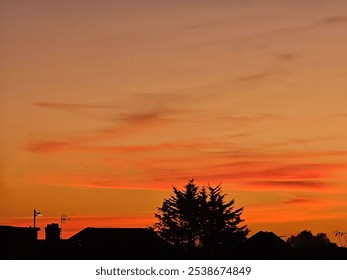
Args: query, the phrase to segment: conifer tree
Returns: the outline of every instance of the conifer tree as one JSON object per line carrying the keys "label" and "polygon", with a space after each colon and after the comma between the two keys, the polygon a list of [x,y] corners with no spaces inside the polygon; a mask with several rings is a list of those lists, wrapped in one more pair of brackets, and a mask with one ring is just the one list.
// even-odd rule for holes
{"label": "conifer tree", "polygon": [[245,239],[249,231],[246,225],[240,226],[243,221],[241,218],[243,208],[234,209],[235,199],[225,202],[226,195],[222,193],[221,186],[198,187],[192,178],[182,190],[173,187],[173,194],[169,199],[165,199],[161,207],[158,207],[158,211],[155,215],[158,221],[151,228],[161,237],[177,247],[184,249],[186,253],[200,251],[209,256],[216,256],[221,253],[224,249],[230,248],[239,242]]}

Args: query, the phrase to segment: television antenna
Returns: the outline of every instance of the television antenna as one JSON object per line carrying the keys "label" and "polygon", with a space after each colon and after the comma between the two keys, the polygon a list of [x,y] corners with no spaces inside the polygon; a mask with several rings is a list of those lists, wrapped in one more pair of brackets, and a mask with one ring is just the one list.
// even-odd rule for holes
{"label": "television antenna", "polygon": [[60,219],[61,231],[61,240],[63,237],[63,224],[67,224],[65,223],[71,220],[70,219],[66,214],[62,214]]}

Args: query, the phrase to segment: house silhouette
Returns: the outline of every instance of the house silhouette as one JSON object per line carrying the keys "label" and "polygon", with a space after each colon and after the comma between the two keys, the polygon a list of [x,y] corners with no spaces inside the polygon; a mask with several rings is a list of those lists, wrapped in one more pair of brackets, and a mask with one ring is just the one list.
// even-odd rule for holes
{"label": "house silhouette", "polygon": [[33,253],[35,249],[37,240],[38,232],[41,228],[24,227],[4,226],[0,226],[0,259],[26,259],[30,257]]}
{"label": "house silhouette", "polygon": [[288,243],[272,232],[259,231],[241,244],[237,249],[237,254],[239,258],[245,259],[260,260],[293,259],[295,256],[295,250]]}
{"label": "house silhouette", "polygon": [[179,257],[178,252],[173,246],[162,239],[148,228],[96,228],[88,227],[70,238],[68,241],[72,249],[73,257],[80,259],[169,259]]}

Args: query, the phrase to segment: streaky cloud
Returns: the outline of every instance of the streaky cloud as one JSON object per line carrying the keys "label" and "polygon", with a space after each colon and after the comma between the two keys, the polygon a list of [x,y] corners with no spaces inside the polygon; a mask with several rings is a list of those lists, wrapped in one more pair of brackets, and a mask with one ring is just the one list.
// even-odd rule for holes
{"label": "streaky cloud", "polygon": [[125,137],[132,134],[137,133],[141,130],[146,130],[173,122],[173,119],[168,119],[163,116],[166,113],[159,111],[151,111],[147,112],[142,112],[123,114],[122,115],[112,119],[112,125],[105,128],[95,129],[95,130],[84,135],[80,135],[57,140],[42,140],[34,141],[26,145],[25,149],[32,152],[50,153],[68,151],[93,151],[102,150],[101,147],[96,144],[89,144],[108,139],[112,139],[116,137]]}
{"label": "streaky cloud", "polygon": [[252,185],[261,188],[258,190],[265,190],[263,191],[274,190],[307,190],[311,191],[316,190],[323,190],[331,187],[333,185],[332,184],[325,182],[321,181],[307,180],[268,180],[264,181],[258,181],[248,182],[248,185]]}
{"label": "streaky cloud", "polygon": [[241,125],[254,124],[252,123],[263,121],[276,121],[283,120],[285,117],[281,115],[276,114],[272,114],[264,113],[265,114],[247,115],[231,115],[223,117],[223,119],[227,121],[231,121],[233,123]]}
{"label": "streaky cloud", "polygon": [[319,24],[324,25],[338,24],[343,23],[347,23],[347,16],[330,16],[332,17],[327,17],[319,21]]}
{"label": "streaky cloud", "polygon": [[86,145],[80,144],[80,141],[73,140],[71,142],[67,141],[40,141],[32,143],[27,146],[27,150],[33,152],[49,153],[74,151],[79,152],[79,151],[88,152],[115,153],[132,153],[147,152],[181,150],[189,150],[194,149],[209,148],[211,145],[207,143],[182,143],[184,142],[161,143],[154,145],[147,145],[117,146],[90,145]]}
{"label": "streaky cloud", "polygon": [[95,104],[83,103],[85,104],[79,103],[61,103],[43,102],[37,102],[32,105],[44,108],[49,108],[59,110],[74,110],[93,109],[106,109],[113,108],[117,107],[115,105],[103,104]]}
{"label": "streaky cloud", "polygon": [[265,73],[261,73],[247,76],[242,76],[237,79],[238,81],[243,82],[258,81],[262,80],[267,79],[270,77],[274,76],[276,74],[272,73],[264,72]]}
{"label": "streaky cloud", "polygon": [[26,150],[32,152],[47,153],[51,153],[65,151],[76,148],[75,147],[75,142],[71,140],[67,141],[36,141],[31,143],[26,146]]}
{"label": "streaky cloud", "polygon": [[315,201],[311,199],[301,198],[294,198],[281,202],[284,204],[294,205],[301,204],[311,204]]}
{"label": "streaky cloud", "polygon": [[276,58],[277,57],[279,60],[284,61],[290,61],[294,60],[297,56],[297,55],[293,53],[290,53],[286,52],[288,53],[274,54]]}

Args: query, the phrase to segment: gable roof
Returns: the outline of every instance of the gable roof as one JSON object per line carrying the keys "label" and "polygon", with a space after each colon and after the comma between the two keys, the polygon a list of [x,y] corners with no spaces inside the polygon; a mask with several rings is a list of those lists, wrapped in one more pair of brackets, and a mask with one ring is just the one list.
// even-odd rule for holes
{"label": "gable roof", "polygon": [[243,257],[249,259],[287,259],[293,257],[294,249],[286,242],[279,237],[273,232],[269,232],[259,231],[251,237],[244,242],[240,248],[240,251]]}

